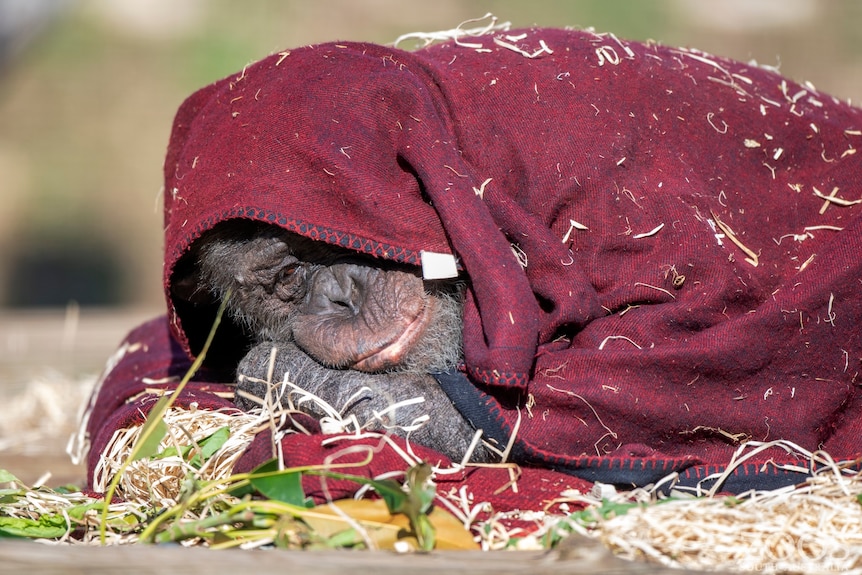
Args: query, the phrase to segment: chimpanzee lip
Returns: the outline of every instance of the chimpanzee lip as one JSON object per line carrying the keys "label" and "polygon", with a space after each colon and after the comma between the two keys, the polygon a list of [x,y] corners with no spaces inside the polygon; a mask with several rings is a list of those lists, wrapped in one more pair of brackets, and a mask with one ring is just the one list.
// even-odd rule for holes
{"label": "chimpanzee lip", "polygon": [[427,301],[416,316],[398,336],[374,350],[360,356],[351,368],[362,371],[369,372],[379,371],[396,365],[401,362],[406,352],[416,343],[423,333],[431,315]]}

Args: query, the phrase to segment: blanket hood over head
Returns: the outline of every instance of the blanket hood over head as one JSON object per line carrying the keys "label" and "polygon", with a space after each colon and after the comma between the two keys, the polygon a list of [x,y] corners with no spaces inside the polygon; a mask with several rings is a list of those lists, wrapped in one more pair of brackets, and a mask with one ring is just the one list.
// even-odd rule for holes
{"label": "blanket hood over head", "polygon": [[[535,29],[435,45],[413,52],[369,44],[335,43],[305,47],[273,55],[190,96],[177,114],[165,167],[166,289],[181,258],[200,233],[229,218],[246,218],[272,223],[302,235],[378,257],[419,265],[422,252],[452,253],[470,282],[464,320],[466,374],[440,378],[461,411],[521,460],[597,478],[595,470],[617,469],[615,478],[640,484],[673,470],[725,460],[742,440],[788,439],[807,449],[830,448],[843,457],[862,452],[858,375],[862,353],[862,253],[858,204],[862,181],[862,112],[770,71],[687,50],[628,42],[588,32]],[[174,336],[196,351],[210,319],[169,299]]]}

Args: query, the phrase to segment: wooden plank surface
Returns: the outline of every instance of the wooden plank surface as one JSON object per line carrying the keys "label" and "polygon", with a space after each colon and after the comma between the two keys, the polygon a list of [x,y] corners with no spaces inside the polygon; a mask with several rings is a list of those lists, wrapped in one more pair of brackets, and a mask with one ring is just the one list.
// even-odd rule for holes
{"label": "wooden plank surface", "polygon": [[31,379],[47,372],[63,374],[70,377],[99,373],[110,355],[127,333],[138,324],[158,314],[158,309],[106,309],[69,307],[63,308],[26,310],[0,309],[0,391],[7,392],[21,388]]}
{"label": "wooden plank surface", "polygon": [[614,557],[596,541],[571,536],[557,549],[550,551],[440,552],[422,554],[396,554],[391,552],[246,550],[213,551],[201,548],[185,548],[178,546],[158,547],[139,545],[108,547],[68,546],[51,546],[30,542],[0,540],[0,573],[38,575],[57,573],[99,575],[109,574],[140,575],[179,573],[186,575],[243,574],[295,573],[321,575],[443,575],[448,574],[503,575],[511,573],[528,573],[532,575],[578,574],[583,575],[647,575],[687,575],[695,572],[639,562],[629,562]]}

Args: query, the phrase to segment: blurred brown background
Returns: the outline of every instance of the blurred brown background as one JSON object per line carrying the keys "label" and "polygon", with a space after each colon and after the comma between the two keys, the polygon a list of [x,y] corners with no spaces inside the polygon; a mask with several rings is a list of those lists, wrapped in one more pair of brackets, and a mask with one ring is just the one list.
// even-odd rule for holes
{"label": "blurred brown background", "polygon": [[160,282],[161,239],[160,188],[163,155],[175,109],[190,92],[282,48],[335,39],[364,40],[386,43],[407,32],[448,29],[489,12],[516,26],[532,25],[590,27],[630,39],[653,39],[665,44],[693,46],[714,53],[776,66],[793,79],[810,81],[820,89],[846,99],[862,100],[862,3],[852,0],[471,0],[243,0],[0,0],[0,383],[10,376],[10,365],[40,364],[96,371],[119,337],[139,319],[159,312],[162,305]]}

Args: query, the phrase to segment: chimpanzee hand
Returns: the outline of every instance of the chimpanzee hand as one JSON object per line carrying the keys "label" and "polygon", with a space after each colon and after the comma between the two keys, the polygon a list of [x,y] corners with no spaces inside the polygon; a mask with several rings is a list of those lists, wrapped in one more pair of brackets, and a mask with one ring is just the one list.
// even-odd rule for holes
{"label": "chimpanzee hand", "polygon": [[[261,404],[242,396],[241,391],[259,398],[265,398],[269,387],[271,402],[284,407],[293,407],[318,419],[334,415],[318,401],[287,385],[279,397],[284,379],[330,406],[345,420],[353,416],[364,430],[384,432],[388,430],[402,437],[409,435],[410,441],[443,453],[455,462],[460,462],[474,435],[474,429],[453,406],[448,397],[430,375],[411,373],[369,373],[343,369],[331,369],[320,365],[291,342],[263,342],[252,348],[239,364],[236,404],[246,411]],[[470,461],[481,462],[490,461],[490,453],[479,444]],[[266,385],[267,376],[271,369],[273,385]],[[271,357],[273,347],[277,349],[274,362]]]}

